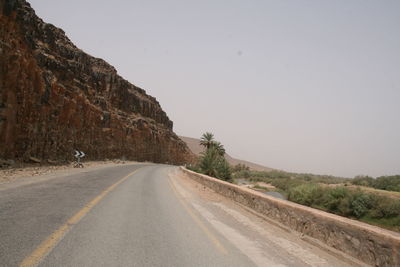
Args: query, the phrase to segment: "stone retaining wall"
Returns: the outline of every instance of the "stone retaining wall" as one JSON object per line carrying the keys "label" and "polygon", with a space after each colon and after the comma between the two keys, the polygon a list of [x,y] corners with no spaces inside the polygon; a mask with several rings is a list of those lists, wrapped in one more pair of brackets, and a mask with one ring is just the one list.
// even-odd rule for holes
{"label": "stone retaining wall", "polygon": [[318,240],[329,246],[341,251],[368,264],[378,266],[400,266],[400,234],[377,227],[318,210],[287,201],[277,199],[252,190],[229,183],[204,175],[193,172],[184,168],[180,169],[189,176],[189,177],[220,194],[248,207],[257,212],[266,216],[283,225],[303,234]]}

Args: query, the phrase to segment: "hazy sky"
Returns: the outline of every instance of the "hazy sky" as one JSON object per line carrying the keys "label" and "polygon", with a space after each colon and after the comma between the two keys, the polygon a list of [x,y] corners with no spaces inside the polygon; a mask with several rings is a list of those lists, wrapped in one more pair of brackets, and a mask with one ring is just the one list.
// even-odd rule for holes
{"label": "hazy sky", "polygon": [[374,176],[400,173],[400,0],[336,0],[332,1],[310,0],[208,0],[112,1],[90,0],[30,0],[31,5],[44,20],[62,28],[76,45],[90,54],[104,59],[114,66],[123,77],[155,96],[174,123],[176,134],[199,138],[203,132],[211,130],[232,156],[290,171],[350,176],[365,174]]}

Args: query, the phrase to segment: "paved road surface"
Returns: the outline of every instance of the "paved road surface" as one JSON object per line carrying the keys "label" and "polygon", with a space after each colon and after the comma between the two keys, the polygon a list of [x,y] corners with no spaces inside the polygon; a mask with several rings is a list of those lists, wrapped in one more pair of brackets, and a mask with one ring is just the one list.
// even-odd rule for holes
{"label": "paved road surface", "polygon": [[197,196],[176,179],[171,178],[176,171],[175,167],[159,165],[132,164],[87,171],[34,183],[2,189],[0,184],[0,266],[17,266],[22,263],[27,265],[34,264],[41,266],[255,266],[344,266],[348,264],[327,255],[305,248],[279,236],[262,235],[263,230],[240,214],[222,203],[208,203]]}

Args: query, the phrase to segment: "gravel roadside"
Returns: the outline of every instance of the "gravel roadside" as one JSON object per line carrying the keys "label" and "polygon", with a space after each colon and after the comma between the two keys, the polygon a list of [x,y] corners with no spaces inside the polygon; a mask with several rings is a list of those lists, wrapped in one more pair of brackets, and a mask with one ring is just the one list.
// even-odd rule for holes
{"label": "gravel roadside", "polygon": [[113,160],[109,160],[105,161],[89,161],[83,163],[84,168],[75,168],[73,163],[62,165],[35,165],[31,164],[23,167],[14,168],[10,168],[0,169],[0,189],[11,183],[20,182],[20,183],[33,182],[37,180],[43,180],[47,178],[51,178],[54,176],[65,174],[69,174],[86,171],[90,169],[97,168],[105,167],[122,164],[135,164],[140,162],[129,161]]}

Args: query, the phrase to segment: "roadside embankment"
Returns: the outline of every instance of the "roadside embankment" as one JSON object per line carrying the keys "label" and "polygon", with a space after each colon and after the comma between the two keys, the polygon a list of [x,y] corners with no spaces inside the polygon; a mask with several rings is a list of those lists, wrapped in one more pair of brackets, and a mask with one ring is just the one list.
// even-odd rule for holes
{"label": "roadside embankment", "polygon": [[84,168],[75,168],[73,163],[53,165],[46,165],[36,164],[24,165],[22,164],[17,167],[7,168],[4,169],[0,168],[0,190],[6,184],[18,181],[27,179],[33,181],[38,180],[42,180],[38,177],[40,177],[59,174],[63,172],[71,174],[81,171],[87,171],[94,168],[98,168],[118,165],[119,164],[139,164],[139,162],[131,161],[127,161],[115,159],[115,160],[94,161],[90,161],[82,162]]}
{"label": "roadside embankment", "polygon": [[263,194],[250,189],[245,188],[182,168],[180,169],[194,180],[222,195],[231,199],[277,222],[282,225],[321,242],[360,260],[370,265],[379,266],[400,266],[400,234],[363,223],[301,205],[287,201],[277,199]]}

